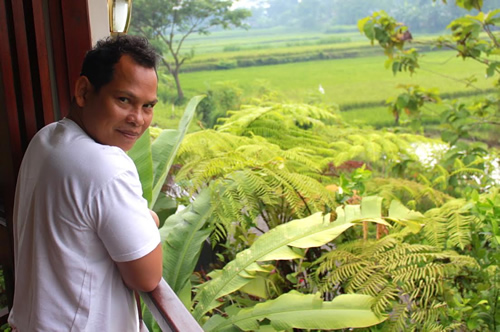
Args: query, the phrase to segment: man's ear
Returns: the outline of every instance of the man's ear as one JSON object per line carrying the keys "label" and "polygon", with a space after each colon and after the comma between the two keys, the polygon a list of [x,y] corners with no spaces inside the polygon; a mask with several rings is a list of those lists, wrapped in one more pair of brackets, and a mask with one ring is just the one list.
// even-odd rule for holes
{"label": "man's ear", "polygon": [[79,107],[84,107],[86,103],[88,95],[94,87],[92,85],[86,76],[80,76],[77,80],[75,84],[75,89],[74,93],[76,102]]}

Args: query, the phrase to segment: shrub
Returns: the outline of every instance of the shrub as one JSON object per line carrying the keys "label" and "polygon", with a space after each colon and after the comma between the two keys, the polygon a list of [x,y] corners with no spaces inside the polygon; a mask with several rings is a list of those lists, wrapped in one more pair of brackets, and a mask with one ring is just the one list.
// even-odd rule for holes
{"label": "shrub", "polygon": [[239,109],[241,102],[242,89],[238,87],[237,83],[231,81],[226,82],[217,82],[206,91],[206,97],[200,103],[197,109],[197,112],[206,128],[212,128],[216,123],[218,118],[223,117],[226,113],[226,111]]}

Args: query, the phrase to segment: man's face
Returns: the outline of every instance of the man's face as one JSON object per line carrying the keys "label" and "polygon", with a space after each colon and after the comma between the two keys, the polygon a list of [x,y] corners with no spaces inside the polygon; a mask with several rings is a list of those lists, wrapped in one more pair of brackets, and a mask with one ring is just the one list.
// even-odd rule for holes
{"label": "man's face", "polygon": [[130,150],[138,139],[150,125],[153,115],[153,108],[157,101],[157,77],[154,68],[146,68],[137,64],[129,56],[123,55],[115,66],[112,81],[105,85],[97,92],[90,83],[88,89],[82,98],[77,98],[77,103],[83,109],[81,118],[84,129],[94,140],[101,144],[120,147],[124,151]]}

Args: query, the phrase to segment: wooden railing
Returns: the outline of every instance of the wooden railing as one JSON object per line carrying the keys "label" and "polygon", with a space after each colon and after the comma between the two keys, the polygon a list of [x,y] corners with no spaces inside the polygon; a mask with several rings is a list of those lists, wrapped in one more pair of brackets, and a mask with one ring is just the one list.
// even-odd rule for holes
{"label": "wooden railing", "polygon": [[174,292],[163,278],[156,289],[148,293],[140,293],[142,299],[148,308],[163,332],[202,332],[203,330]]}

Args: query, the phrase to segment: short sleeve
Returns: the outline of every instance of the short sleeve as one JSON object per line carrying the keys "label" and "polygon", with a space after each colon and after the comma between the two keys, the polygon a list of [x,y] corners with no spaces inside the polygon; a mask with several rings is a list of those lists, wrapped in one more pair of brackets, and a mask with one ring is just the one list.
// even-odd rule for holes
{"label": "short sleeve", "polygon": [[135,260],[143,257],[155,249],[160,242],[159,232],[148,208],[147,202],[142,196],[142,191],[137,174],[131,171],[126,171],[112,178],[94,198],[90,212],[97,234],[102,241],[112,259],[117,262],[125,262]]}

